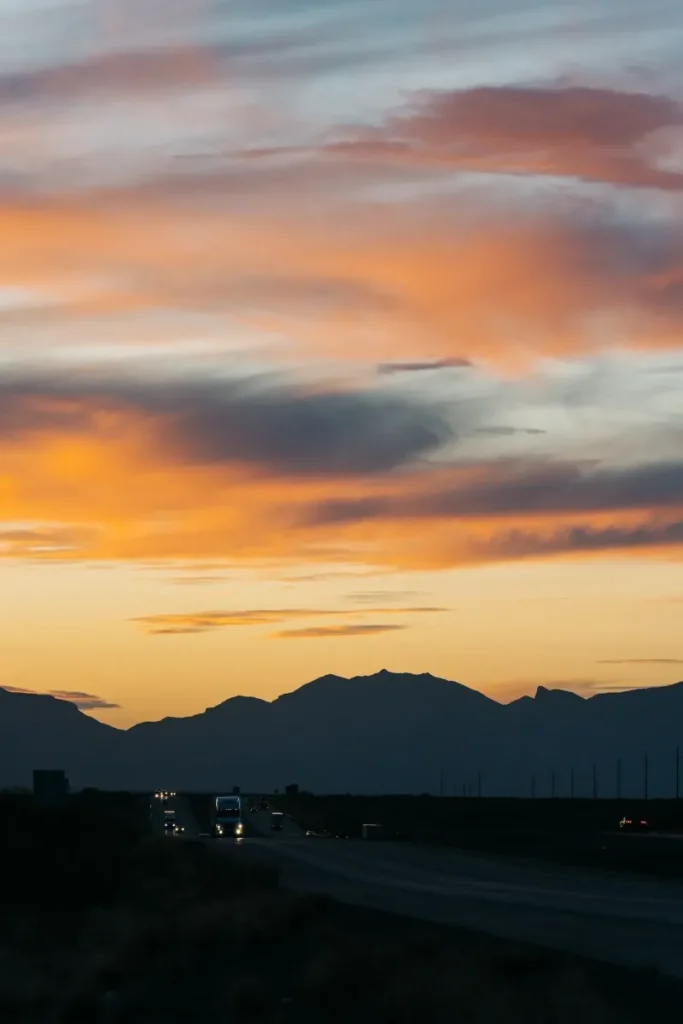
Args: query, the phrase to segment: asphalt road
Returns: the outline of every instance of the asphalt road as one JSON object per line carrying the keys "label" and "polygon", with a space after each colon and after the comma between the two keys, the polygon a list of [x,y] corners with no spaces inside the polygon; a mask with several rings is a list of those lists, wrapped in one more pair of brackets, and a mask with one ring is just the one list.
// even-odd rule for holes
{"label": "asphalt road", "polygon": [[656,880],[477,855],[404,843],[305,838],[291,821],[281,833],[268,833],[267,815],[252,815],[253,824],[263,838],[247,838],[233,855],[268,860],[281,866],[284,885],[303,891],[323,892],[345,902],[429,920],[477,929],[488,933],[626,965],[655,967],[666,973],[683,977],[683,885]]}
{"label": "asphalt road", "polygon": [[[230,856],[276,863],[282,871],[282,885],[301,891],[324,893],[343,902],[477,930],[619,964],[654,968],[683,978],[683,884],[518,860],[512,860],[395,842],[306,838],[293,820],[286,818],[282,832],[271,831],[269,812],[245,813],[245,839],[221,841],[217,847]],[[199,834],[181,798],[173,802],[189,836]]]}

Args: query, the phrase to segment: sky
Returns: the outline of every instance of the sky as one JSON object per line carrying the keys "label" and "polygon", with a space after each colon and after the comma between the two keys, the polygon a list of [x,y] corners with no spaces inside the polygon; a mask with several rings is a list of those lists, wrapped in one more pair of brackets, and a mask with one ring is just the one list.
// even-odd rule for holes
{"label": "sky", "polygon": [[421,0],[0,0],[0,686],[53,693],[114,725],[199,712],[238,693],[271,699],[323,674],[364,675],[383,669],[444,675],[506,702],[546,684],[583,694],[671,683],[683,677],[683,288],[683,8],[677,0]]}

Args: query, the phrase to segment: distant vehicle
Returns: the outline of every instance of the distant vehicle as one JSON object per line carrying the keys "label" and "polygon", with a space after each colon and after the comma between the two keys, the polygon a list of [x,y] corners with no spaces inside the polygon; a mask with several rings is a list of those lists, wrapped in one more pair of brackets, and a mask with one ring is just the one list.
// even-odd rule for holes
{"label": "distant vehicle", "polygon": [[282,812],[273,812],[271,816],[271,826],[270,826],[272,830],[283,830],[284,816]]}
{"label": "distant vehicle", "polygon": [[164,829],[166,833],[172,834],[175,830],[177,826],[176,825],[175,819],[166,819],[164,823]]}
{"label": "distant vehicle", "polygon": [[644,833],[650,831],[650,824],[646,819],[631,818],[624,816],[619,823],[620,830],[627,831]]}
{"label": "distant vehicle", "polygon": [[241,837],[244,831],[244,826],[242,818],[242,805],[240,796],[236,795],[216,797],[213,827],[213,834],[216,838]]}
{"label": "distant vehicle", "polygon": [[305,832],[305,836],[311,838],[331,838],[331,833],[328,831],[324,831],[320,832],[315,830],[308,830]]}
{"label": "distant vehicle", "polygon": [[180,835],[184,834],[185,830],[186,829],[182,826],[177,824],[174,826],[173,833],[176,835]]}

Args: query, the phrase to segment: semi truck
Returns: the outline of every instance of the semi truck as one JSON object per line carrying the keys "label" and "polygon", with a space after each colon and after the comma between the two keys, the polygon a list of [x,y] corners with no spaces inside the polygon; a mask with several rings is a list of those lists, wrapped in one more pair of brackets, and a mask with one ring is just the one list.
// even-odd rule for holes
{"label": "semi truck", "polygon": [[241,797],[237,795],[216,796],[213,826],[213,834],[216,838],[231,837],[239,838],[244,834]]}

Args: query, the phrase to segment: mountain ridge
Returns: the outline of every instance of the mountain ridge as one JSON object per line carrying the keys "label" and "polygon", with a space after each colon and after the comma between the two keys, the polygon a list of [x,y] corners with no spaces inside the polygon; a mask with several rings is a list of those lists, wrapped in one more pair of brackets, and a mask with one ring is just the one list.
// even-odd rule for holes
{"label": "mountain ridge", "polygon": [[396,673],[385,669],[372,675],[345,677],[328,673],[270,701],[238,694],[193,716],[163,718],[120,729],[83,714],[70,702],[48,695],[16,693],[0,688],[0,785],[28,785],[33,767],[64,767],[75,785],[145,789],[165,785],[178,789],[211,790],[237,784],[245,788],[272,790],[293,781],[314,792],[436,792],[443,771],[451,793],[482,772],[489,794],[528,795],[530,775],[592,776],[593,764],[605,785],[612,786],[616,760],[620,760],[624,790],[639,788],[644,754],[651,759],[649,778],[652,793],[672,789],[671,759],[678,744],[683,745],[683,683],[583,696],[568,690],[539,686],[534,694],[503,704],[463,684],[424,673]]}

